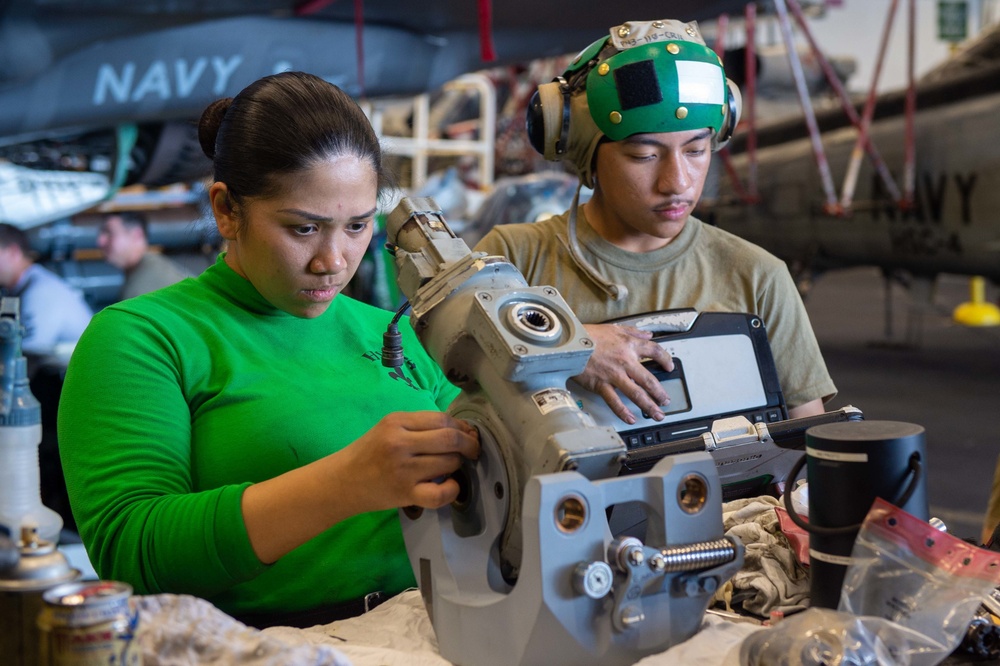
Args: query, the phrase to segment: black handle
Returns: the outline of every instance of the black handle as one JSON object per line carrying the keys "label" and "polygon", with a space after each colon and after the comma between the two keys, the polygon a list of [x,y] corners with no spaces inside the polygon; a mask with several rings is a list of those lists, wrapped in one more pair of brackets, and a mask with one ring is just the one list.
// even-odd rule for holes
{"label": "black handle", "polygon": [[[791,499],[792,489],[795,479],[805,464],[808,455],[803,455],[790,470],[785,482],[784,505],[789,516],[796,525],[810,533],[827,536],[833,536],[847,534],[859,530],[862,523],[838,527],[822,527],[807,522],[795,511]],[[913,477],[898,498],[889,502],[898,507],[903,507],[909,500],[916,490],[922,470],[919,454],[915,452],[909,457],[908,471]]]}

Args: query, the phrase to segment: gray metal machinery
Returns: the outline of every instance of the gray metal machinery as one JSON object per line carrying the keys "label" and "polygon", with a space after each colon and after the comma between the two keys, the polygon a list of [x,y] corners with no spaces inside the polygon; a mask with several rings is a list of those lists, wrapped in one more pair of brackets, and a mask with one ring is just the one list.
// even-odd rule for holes
{"label": "gray metal machinery", "polygon": [[[697,633],[712,595],[743,563],[743,545],[723,533],[719,476],[710,453],[692,452],[663,458],[647,473],[618,477],[627,448],[612,426],[599,426],[566,389],[566,380],[582,371],[594,347],[583,326],[553,287],[530,287],[517,269],[504,258],[473,251],[451,231],[432,199],[403,199],[387,220],[388,244],[395,254],[399,286],[412,305],[411,324],[431,356],[462,391],[448,411],[478,428],[483,452],[477,462],[467,462],[456,475],[462,489],[456,502],[437,510],[402,509],[401,518],[406,546],[444,658],[465,666],[519,664],[626,665],[685,640]],[[645,539],[612,536],[607,519],[609,507],[638,502],[650,517]]]}

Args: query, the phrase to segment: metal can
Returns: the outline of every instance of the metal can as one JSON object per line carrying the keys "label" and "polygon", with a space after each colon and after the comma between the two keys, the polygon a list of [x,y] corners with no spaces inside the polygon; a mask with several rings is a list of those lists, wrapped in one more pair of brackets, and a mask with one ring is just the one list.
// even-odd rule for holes
{"label": "metal can", "polygon": [[135,638],[139,620],[138,612],[131,600],[132,590],[130,584],[114,581],[86,581],[62,584],[43,593],[43,607],[37,620],[40,637],[39,653],[41,666],[142,666],[141,650]]}

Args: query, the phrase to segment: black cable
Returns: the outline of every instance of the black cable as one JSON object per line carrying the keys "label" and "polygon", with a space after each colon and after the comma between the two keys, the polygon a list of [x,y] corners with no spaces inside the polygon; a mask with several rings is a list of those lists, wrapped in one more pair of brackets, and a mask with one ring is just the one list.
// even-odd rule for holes
{"label": "black cable", "polygon": [[401,338],[401,335],[398,330],[398,321],[405,312],[410,306],[408,300],[404,300],[403,304],[397,311],[388,326],[386,331],[383,335],[382,358],[382,366],[389,368],[398,368],[402,366],[404,362],[404,356]]}

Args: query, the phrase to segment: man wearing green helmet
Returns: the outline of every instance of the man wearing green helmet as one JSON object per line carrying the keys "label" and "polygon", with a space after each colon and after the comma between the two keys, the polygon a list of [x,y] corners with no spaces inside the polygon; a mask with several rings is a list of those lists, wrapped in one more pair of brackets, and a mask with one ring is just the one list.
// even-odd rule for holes
{"label": "man wearing green helmet", "polygon": [[701,196],[713,153],[727,143],[738,120],[741,100],[737,86],[727,79],[720,58],[706,46],[696,23],[662,20],[624,23],[579,53],[562,77],[540,86],[528,111],[528,133],[534,147],[548,159],[568,162],[594,194],[582,207],[576,198],[568,212],[541,222],[496,226],[474,249],[507,257],[532,285],[554,285],[584,323],[597,345],[584,373],[575,379],[584,387],[602,396],[614,412],[629,424],[636,419],[615,392],[615,388],[658,421],[669,398],[657,379],[640,364],[647,357],[671,371],[673,364],[668,353],[651,340],[651,332],[601,322],[641,313],[675,308],[754,313],[764,320],[790,417],[823,413],[823,403],[836,393],[801,300],[785,264],[763,249],[691,216]]}

